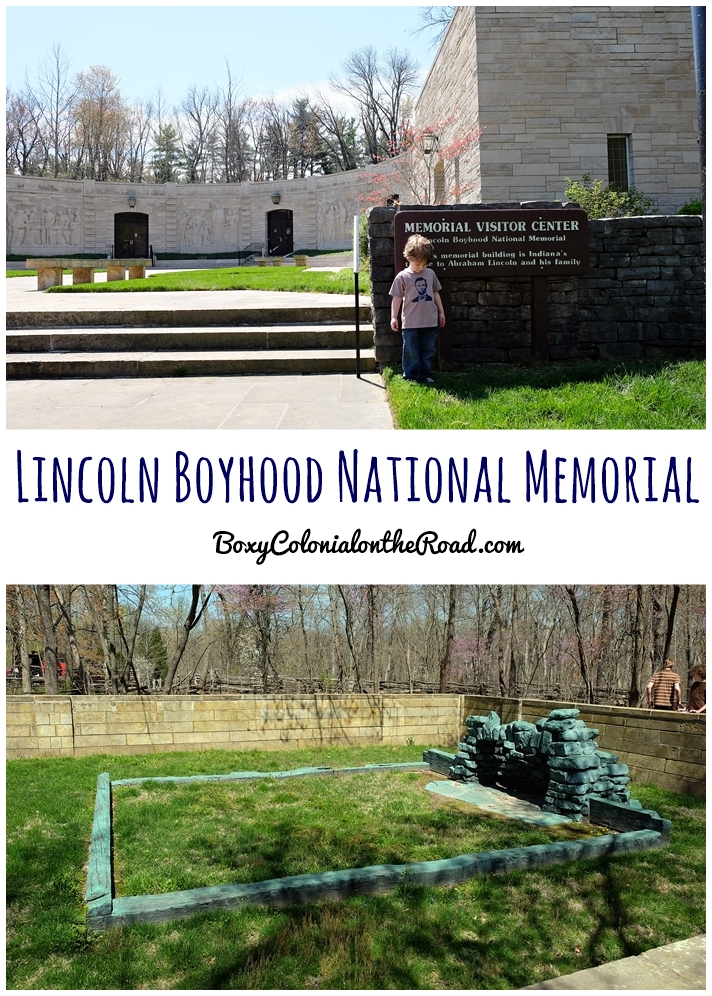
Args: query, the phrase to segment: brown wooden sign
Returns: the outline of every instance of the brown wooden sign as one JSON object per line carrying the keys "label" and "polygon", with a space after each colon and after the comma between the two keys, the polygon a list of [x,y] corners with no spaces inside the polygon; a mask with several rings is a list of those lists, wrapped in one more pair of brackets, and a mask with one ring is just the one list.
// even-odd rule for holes
{"label": "brown wooden sign", "polygon": [[445,210],[435,208],[419,211],[398,211],[395,216],[395,267],[397,273],[407,265],[403,255],[404,246],[411,235],[422,234],[434,244],[435,256],[432,266],[441,278],[473,277],[564,277],[588,272],[589,263],[587,214],[579,209],[460,209]]}

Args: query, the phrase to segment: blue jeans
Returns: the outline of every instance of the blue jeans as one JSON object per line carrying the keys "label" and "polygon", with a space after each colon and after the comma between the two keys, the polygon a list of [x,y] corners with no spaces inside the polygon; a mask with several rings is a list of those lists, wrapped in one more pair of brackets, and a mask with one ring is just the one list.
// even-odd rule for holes
{"label": "blue jeans", "polygon": [[436,352],[436,344],[438,331],[438,327],[428,328],[402,329],[403,346],[402,359],[403,377],[407,380],[424,380],[431,377],[432,371],[432,362]]}

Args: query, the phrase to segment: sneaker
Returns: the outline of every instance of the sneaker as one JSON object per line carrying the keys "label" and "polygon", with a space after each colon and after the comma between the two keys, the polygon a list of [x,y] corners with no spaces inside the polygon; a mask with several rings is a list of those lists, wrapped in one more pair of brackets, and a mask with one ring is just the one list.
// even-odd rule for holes
{"label": "sneaker", "polygon": [[431,377],[426,377],[421,380],[420,383],[427,385],[433,385],[435,380]]}

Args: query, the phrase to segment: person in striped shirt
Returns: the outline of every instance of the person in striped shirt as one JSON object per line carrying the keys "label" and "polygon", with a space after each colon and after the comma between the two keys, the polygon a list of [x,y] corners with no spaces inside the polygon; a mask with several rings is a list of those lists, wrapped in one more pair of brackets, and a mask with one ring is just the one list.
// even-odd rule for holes
{"label": "person in striped shirt", "polygon": [[681,680],[679,675],[675,670],[675,661],[667,658],[661,670],[653,674],[646,688],[647,703],[649,708],[666,710],[670,711],[677,710],[681,700]]}

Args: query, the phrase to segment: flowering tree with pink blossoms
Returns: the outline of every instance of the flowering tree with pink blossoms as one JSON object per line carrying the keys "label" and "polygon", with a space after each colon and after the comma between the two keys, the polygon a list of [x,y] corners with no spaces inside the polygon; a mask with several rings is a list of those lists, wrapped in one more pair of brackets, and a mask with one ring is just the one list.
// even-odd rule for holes
{"label": "flowering tree with pink blossoms", "polygon": [[[371,191],[358,197],[368,206],[384,204],[397,191],[402,202],[423,204],[440,203],[459,203],[474,187],[473,181],[462,183],[460,176],[463,160],[473,149],[481,137],[481,130],[472,127],[457,131],[458,112],[455,111],[445,118],[422,127],[409,124],[404,125],[397,156],[385,158],[367,177],[371,185]],[[445,134],[452,136],[445,141],[440,141]]]}

